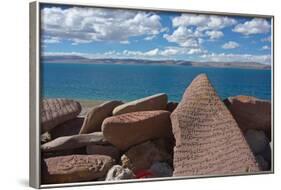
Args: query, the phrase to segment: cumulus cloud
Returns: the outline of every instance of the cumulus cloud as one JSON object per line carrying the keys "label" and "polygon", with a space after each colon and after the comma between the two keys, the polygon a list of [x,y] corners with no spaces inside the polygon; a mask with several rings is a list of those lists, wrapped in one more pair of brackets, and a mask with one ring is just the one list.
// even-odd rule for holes
{"label": "cumulus cloud", "polygon": [[255,62],[265,64],[270,64],[271,62],[271,55],[261,55],[243,54],[228,54],[222,53],[218,54],[214,53],[209,53],[211,54],[205,54],[200,56],[202,60],[208,61],[223,62]]}
{"label": "cumulus cloud", "polygon": [[259,18],[255,18],[250,21],[246,21],[245,23],[236,25],[233,30],[235,32],[242,33],[240,34],[246,35],[257,34],[266,33],[270,31],[271,26],[269,22],[265,19]]}
{"label": "cumulus cloud", "polygon": [[202,31],[205,30],[217,30],[225,28],[225,27],[233,25],[237,23],[235,19],[229,17],[223,16],[208,15],[196,14],[182,14],[181,16],[175,17],[172,21],[173,27],[186,26],[196,26],[198,30]]}
{"label": "cumulus cloud", "polygon": [[47,37],[43,38],[43,43],[49,44],[60,43],[61,41],[62,40],[58,37],[46,36]]}
{"label": "cumulus cloud", "polygon": [[47,7],[41,10],[42,26],[42,34],[47,36],[60,38],[69,40],[75,44],[84,43],[89,43],[95,41],[107,41],[128,42],[129,37],[140,36],[149,37],[157,35],[162,32],[166,31],[166,29],[161,27],[160,16],[150,12],[127,10],[114,9],[92,8],[84,8],[74,7],[66,9],[55,7]]}
{"label": "cumulus cloud", "polygon": [[200,42],[198,37],[202,34],[200,32],[196,31],[195,32],[191,29],[183,26],[179,26],[172,34],[165,34],[162,36],[170,42],[174,42],[178,44],[183,47],[190,47],[195,48],[199,47]]}
{"label": "cumulus cloud", "polygon": [[206,31],[206,35],[209,36],[210,39],[213,40],[218,39],[224,36],[223,32],[219,31],[212,30],[214,31]]}
{"label": "cumulus cloud", "polygon": [[233,41],[230,41],[222,45],[222,48],[225,49],[234,49],[239,47],[239,44],[238,43]]}

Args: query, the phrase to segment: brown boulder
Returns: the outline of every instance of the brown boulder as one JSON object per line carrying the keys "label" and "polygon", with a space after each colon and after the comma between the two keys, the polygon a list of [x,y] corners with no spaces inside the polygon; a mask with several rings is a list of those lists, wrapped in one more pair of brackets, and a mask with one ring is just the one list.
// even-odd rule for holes
{"label": "brown boulder", "polygon": [[87,144],[86,151],[88,155],[105,155],[109,156],[117,161],[119,160],[120,153],[118,149],[115,147],[111,145],[101,145],[93,144],[89,144],[88,146]]}
{"label": "brown boulder", "polygon": [[42,167],[42,180],[43,184],[61,183],[65,183],[78,182],[95,180],[106,175],[107,171],[113,166],[114,162],[111,158],[107,156],[97,155],[71,155],[67,156],[64,156],[48,158],[43,160]]}
{"label": "brown boulder", "polygon": [[271,139],[271,102],[269,101],[258,99],[254,97],[248,96],[237,96],[233,97],[230,97],[224,100],[225,105],[226,105],[236,121],[241,129],[245,131],[249,129],[263,130],[266,134],[269,139]]}
{"label": "brown boulder", "polygon": [[133,101],[126,103],[116,107],[113,111],[113,115],[118,115],[126,113],[143,111],[160,110],[164,110],[166,109],[167,101],[167,95],[163,93],[159,93],[161,94],[157,94],[147,97],[143,98]]}
{"label": "brown boulder", "polygon": [[42,145],[41,146],[41,150],[44,152],[56,151],[61,150],[66,150],[79,148],[85,146],[89,144],[107,144],[102,133],[103,132],[94,132],[96,133],[86,134],[76,135],[70,136],[66,136],[57,138],[49,142]]}
{"label": "brown boulder", "polygon": [[151,111],[135,112],[114,116],[105,119],[102,126],[102,130],[105,138],[107,140],[116,147],[121,150],[125,150],[131,146],[138,144],[147,140],[157,138],[171,136],[172,134],[171,125],[169,115],[170,117],[170,112],[161,110],[156,111]]}
{"label": "brown boulder", "polygon": [[154,162],[161,161],[166,161],[170,162],[172,158],[172,157],[167,151],[167,150],[152,141],[148,141],[130,148],[129,150],[122,155],[121,160],[122,166],[126,168],[130,168],[134,173],[136,173],[141,170],[148,169],[149,169]]}
{"label": "brown boulder", "polygon": [[186,90],[181,101],[176,109],[171,115],[172,127],[176,142],[176,146],[174,148],[174,157],[173,161],[174,169],[173,176],[213,175],[232,174],[239,174],[249,172],[254,172],[259,171],[258,165],[241,131],[229,111],[217,95],[205,74],[201,74],[195,78]]}
{"label": "brown boulder", "polygon": [[81,105],[77,101],[65,99],[43,99],[41,103],[40,115],[41,117],[41,133],[45,133],[43,132],[49,131],[58,125],[65,122],[66,121],[73,119],[80,113],[81,109]]}
{"label": "brown boulder", "polygon": [[79,133],[82,134],[93,133],[91,132],[101,131],[101,126],[104,119],[110,116],[112,116],[112,112],[114,108],[124,103],[120,101],[108,101],[104,103],[95,107],[88,112],[86,116],[82,127]]}
{"label": "brown boulder", "polygon": [[59,137],[66,136],[70,136],[79,134],[79,132],[83,123],[84,119],[85,118],[78,117],[73,119],[72,119],[61,124],[57,126],[50,131],[52,138],[55,139]]}

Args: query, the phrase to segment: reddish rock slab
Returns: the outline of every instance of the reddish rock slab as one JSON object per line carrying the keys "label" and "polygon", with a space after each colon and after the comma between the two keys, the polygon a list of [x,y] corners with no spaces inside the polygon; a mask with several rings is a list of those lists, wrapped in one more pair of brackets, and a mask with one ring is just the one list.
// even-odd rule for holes
{"label": "reddish rock slab", "polygon": [[113,115],[118,115],[133,112],[145,111],[160,110],[165,110],[167,105],[167,100],[168,98],[166,94],[162,93],[158,94],[143,98],[133,101],[126,103],[116,107],[113,111]]}
{"label": "reddish rock slab", "polygon": [[102,126],[102,130],[105,138],[109,142],[121,150],[125,150],[134,145],[138,144],[147,140],[156,138],[172,136],[172,132],[170,120],[169,115],[170,117],[170,112],[162,110],[152,111],[135,112],[114,116],[105,119]]}
{"label": "reddish rock slab", "polygon": [[54,128],[50,131],[52,138],[55,139],[59,137],[67,136],[78,135],[83,123],[84,119],[85,118],[79,117],[72,119],[61,124]]}
{"label": "reddish rock slab", "polygon": [[94,132],[101,131],[101,126],[104,119],[110,116],[112,116],[112,112],[114,108],[124,103],[120,101],[108,101],[104,103],[93,108],[88,112],[86,116],[83,124],[81,129],[79,133],[81,134],[85,134]]}
{"label": "reddish rock slab", "polygon": [[91,181],[105,176],[110,168],[114,165],[114,161],[110,157],[106,156],[98,155],[70,155],[68,156],[64,156],[48,158],[44,159],[42,165],[42,183],[45,184],[67,183],[76,182]]}
{"label": "reddish rock slab", "polygon": [[240,174],[260,171],[260,170],[253,154],[250,149],[239,127],[229,111],[220,99],[205,74],[201,74],[195,78],[186,90],[181,101],[174,112],[171,115],[172,126],[176,144],[174,148],[174,157],[173,161],[174,169],[173,176],[217,175],[234,174]]}
{"label": "reddish rock slab", "polygon": [[79,148],[85,146],[89,144],[108,144],[104,138],[102,132],[96,132],[89,134],[85,134],[69,136],[60,137],[53,140],[49,142],[42,145],[41,146],[41,151],[46,152],[62,150],[67,150]]}
{"label": "reddish rock slab", "polygon": [[87,144],[86,151],[88,155],[105,155],[109,156],[117,161],[119,161],[120,154],[119,150],[115,147],[111,145],[101,145],[93,144],[89,144],[88,146]]}
{"label": "reddish rock slab", "polygon": [[230,97],[224,100],[225,105],[226,105],[236,121],[241,129],[245,131],[249,129],[262,130],[266,133],[267,137],[271,140],[271,102],[266,100],[262,100],[254,97],[248,96],[237,96],[233,97]]}
{"label": "reddish rock slab", "polygon": [[73,119],[79,114],[81,110],[81,106],[79,102],[73,100],[63,99],[43,99],[41,103],[40,113],[41,121],[41,133],[43,133],[47,131],[49,131],[58,125],[63,123],[66,121]]}

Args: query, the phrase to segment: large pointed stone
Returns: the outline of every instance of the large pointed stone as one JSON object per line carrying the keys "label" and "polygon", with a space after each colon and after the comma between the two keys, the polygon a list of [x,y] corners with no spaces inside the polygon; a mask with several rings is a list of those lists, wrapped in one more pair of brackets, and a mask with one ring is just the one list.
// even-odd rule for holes
{"label": "large pointed stone", "polygon": [[47,158],[43,160],[42,165],[42,180],[43,184],[66,183],[76,182],[91,181],[105,176],[108,170],[113,166],[114,162],[110,157],[101,155],[71,155],[67,156],[63,156]]}
{"label": "large pointed stone", "polygon": [[79,148],[85,146],[89,144],[107,144],[102,133],[103,132],[93,132],[95,133],[77,135],[61,137],[55,139],[49,142],[42,145],[41,146],[41,150],[44,152],[55,151],[62,150],[66,150]]}
{"label": "large pointed stone", "polygon": [[124,103],[120,101],[108,101],[104,103],[95,107],[87,113],[86,117],[85,118],[81,129],[79,133],[82,134],[93,133],[91,132],[101,131],[101,126],[104,119],[110,116],[112,116],[112,112],[114,108]]}
{"label": "large pointed stone", "polygon": [[159,93],[161,94],[157,94],[147,97],[143,98],[133,101],[126,103],[116,107],[113,111],[113,115],[118,115],[126,113],[143,111],[160,110],[165,110],[167,106],[167,95],[163,93]]}
{"label": "large pointed stone", "polygon": [[103,133],[106,140],[121,150],[125,150],[130,147],[150,139],[172,136],[172,132],[170,120],[170,112],[161,110],[156,111],[152,111],[134,112],[110,117],[105,119],[103,123],[102,128]]}
{"label": "large pointed stone", "polygon": [[254,172],[259,171],[258,165],[240,129],[232,116],[226,107],[217,95],[205,74],[201,74],[195,78],[185,92],[180,103],[171,115],[172,127],[176,142],[176,146],[174,148],[174,169],[173,176],[213,175],[232,174],[239,174],[249,172]]}
{"label": "large pointed stone", "polygon": [[41,103],[40,115],[41,117],[41,133],[43,133],[47,131],[49,131],[60,124],[64,123],[66,121],[73,119],[80,113],[81,109],[81,105],[77,101],[65,99],[43,99]]}

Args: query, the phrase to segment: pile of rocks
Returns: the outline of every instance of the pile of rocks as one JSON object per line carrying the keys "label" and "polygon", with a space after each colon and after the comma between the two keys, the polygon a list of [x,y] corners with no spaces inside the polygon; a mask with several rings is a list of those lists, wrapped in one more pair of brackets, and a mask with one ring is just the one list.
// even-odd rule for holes
{"label": "pile of rocks", "polygon": [[270,102],[260,100],[253,97],[247,97],[241,96],[228,98],[222,102],[216,94],[206,75],[198,75],[186,90],[180,102],[168,102],[168,96],[162,93],[125,103],[116,100],[106,102],[90,109],[85,117],[78,116],[82,109],[78,101],[63,99],[43,99],[41,106],[41,156],[42,160],[41,167],[43,184],[91,181],[132,179],[213,174],[231,174],[267,170],[271,169],[271,149],[269,145],[271,138],[271,107]]}

